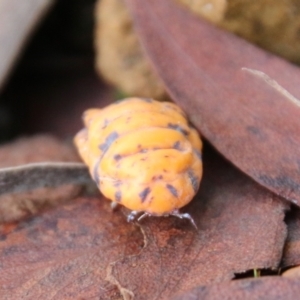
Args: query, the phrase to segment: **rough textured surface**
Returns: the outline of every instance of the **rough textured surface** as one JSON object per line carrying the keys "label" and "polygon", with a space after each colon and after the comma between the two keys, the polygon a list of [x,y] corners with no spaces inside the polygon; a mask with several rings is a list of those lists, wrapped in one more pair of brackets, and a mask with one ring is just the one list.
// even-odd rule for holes
{"label": "rough textured surface", "polygon": [[188,0],[175,0],[184,4],[187,8],[195,13],[200,17],[204,17],[229,31],[230,31],[267,50],[298,64],[300,64],[300,43],[299,39],[300,21],[300,5],[298,0],[287,0],[283,1],[271,0],[252,1],[252,0],[196,0],[192,1]]}
{"label": "rough textured surface", "polygon": [[0,168],[0,195],[30,191],[34,189],[48,187],[53,187],[53,188],[67,184],[91,184],[91,178],[86,165],[82,163],[74,162],[41,162],[39,163],[31,163],[14,167]]}
{"label": "rough textured surface", "polygon": [[126,223],[123,215],[119,213],[112,213],[107,200],[91,199],[77,199],[68,204],[34,217],[17,225],[6,228],[2,231],[0,243],[1,263],[1,274],[0,279],[1,295],[3,299],[39,299],[121,299],[120,295],[117,289],[105,280],[108,272],[107,268],[109,263],[137,252],[143,247],[143,240],[139,229],[132,224]]}
{"label": "rough textured surface", "polygon": [[247,178],[209,150],[204,156],[204,178],[199,194],[185,210],[191,213],[198,227],[198,231],[187,221],[172,217],[148,218],[135,225],[127,223],[123,209],[111,213],[110,202],[102,198],[79,198],[16,225],[2,226],[0,244],[0,277],[1,295],[10,299],[71,299],[78,298],[119,299],[121,294],[126,299],[153,299],[168,299],[193,287],[209,283],[230,280],[234,275],[252,268],[276,268],[280,261],[282,249],[286,235],[286,229],[283,221],[286,204]]}
{"label": "rough textured surface", "polygon": [[[212,26],[181,9],[170,0],[162,1],[128,0],[133,13],[141,40],[155,67],[164,81],[173,99],[181,106],[198,129],[224,156],[259,183],[282,197],[300,205],[300,174],[299,170],[300,142],[300,112],[299,108],[300,88],[299,83],[300,69],[289,63],[256,47],[237,37]],[[175,64],[181,68],[174,68]]]}
{"label": "rough textured surface", "polygon": [[[300,64],[300,45],[298,34],[300,27],[300,6],[298,0],[279,1],[275,0],[264,0],[258,1],[246,0],[173,0],[183,5],[198,16],[203,17],[223,28],[235,33],[267,50]],[[97,19],[95,40],[97,59],[97,68],[104,78],[117,87],[123,90],[129,95],[147,96],[159,99],[166,96],[160,80],[153,71],[141,49],[132,26],[132,22],[122,0],[98,0],[96,15]]]}
{"label": "rough textured surface", "polygon": [[0,72],[0,88],[2,87],[8,74],[15,62],[30,34],[34,27],[43,16],[50,6],[55,1],[49,0],[29,0],[25,1],[13,0],[1,0],[0,3]]}
{"label": "rough textured surface", "polygon": [[[66,161],[64,162],[80,161],[75,150],[72,146],[62,142],[52,136],[41,135],[28,138],[21,138],[15,141],[0,147],[0,166],[1,168],[20,165],[32,162],[55,161]],[[70,199],[76,195],[80,189],[78,186],[70,185],[54,188],[45,188],[17,194],[4,195],[0,197],[0,222],[6,222],[16,220],[35,213],[39,210],[48,206],[52,206]]]}
{"label": "rough textured surface", "polygon": [[162,100],[167,98],[163,85],[153,72],[149,62],[145,58],[140,45],[136,34],[133,30],[132,21],[123,0],[99,0],[96,9],[96,27],[95,44],[97,53],[96,60],[96,65],[97,69],[103,78],[110,82],[129,95],[145,97],[151,97]]}
{"label": "rough textured surface", "polygon": [[220,25],[230,31],[235,33],[267,50],[286,58],[291,61],[300,64],[300,42],[299,38],[300,22],[300,4],[298,0],[287,0],[283,1],[271,0],[256,1],[248,0],[228,0],[226,12],[223,19],[220,23]]}
{"label": "rough textured surface", "polygon": [[[129,95],[136,96],[150,97],[160,100],[166,100],[168,97],[161,81],[154,72],[152,67],[143,52],[137,36],[134,30],[131,18],[123,0],[98,0],[96,7],[96,24],[95,37],[96,59],[96,66],[99,73],[103,78],[124,92]],[[223,17],[225,12],[226,4],[226,0],[199,0],[195,1],[177,0],[188,7],[194,12],[203,16],[209,20],[215,22],[220,21]]]}
{"label": "rough textured surface", "polygon": [[[220,159],[215,155],[204,153],[204,177],[198,195],[188,208],[198,227],[196,233],[188,222],[183,229],[181,220],[173,219],[171,224],[167,224],[161,219],[155,220],[147,219],[141,223],[143,230],[146,247],[137,257],[126,257],[113,265],[112,274],[117,277],[120,284],[138,295],[137,299],[169,299],[173,295],[198,285],[229,280],[234,277],[234,273],[239,273],[256,268],[277,268],[281,258],[282,250],[286,236],[286,227],[283,221],[286,204],[261,188]],[[152,284],[143,284],[148,281]]]}
{"label": "rough textured surface", "polygon": [[208,20],[212,22],[217,24],[221,22],[222,22],[223,19],[228,5],[228,0],[177,0],[173,0],[176,1],[182,4],[190,11],[191,11],[201,17],[203,17]]}
{"label": "rough textured surface", "polygon": [[261,277],[263,278],[251,279],[247,279],[235,281],[228,283],[224,283],[208,286],[203,286],[184,293],[180,296],[173,298],[175,300],[192,300],[196,299],[211,300],[218,300],[220,299],[229,300],[233,299],[238,300],[242,300],[246,299],[257,300],[263,299],[268,300],[293,300],[299,298],[300,289],[299,280],[279,277]]}

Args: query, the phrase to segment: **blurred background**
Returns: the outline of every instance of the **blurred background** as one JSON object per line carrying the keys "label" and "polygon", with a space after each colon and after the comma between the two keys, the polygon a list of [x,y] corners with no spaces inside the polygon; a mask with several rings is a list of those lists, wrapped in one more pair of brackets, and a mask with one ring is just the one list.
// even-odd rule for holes
{"label": "blurred background", "polygon": [[[123,0],[75,0],[71,1],[61,0],[2,0],[0,4],[0,142],[8,141],[18,136],[29,135],[36,133],[50,133],[63,138],[72,137],[81,127],[81,115],[84,110],[91,107],[101,107],[119,98],[132,95],[151,97],[161,100],[170,100],[162,84],[155,74],[149,62],[143,53],[134,30],[130,15]],[[296,0],[279,1],[275,0],[252,1],[248,0],[174,0],[192,13],[236,34],[265,49],[281,56],[296,64],[300,64],[300,2]]]}
{"label": "blurred background", "polygon": [[[106,86],[96,74],[94,66],[94,56],[93,37],[95,0],[74,0],[70,6],[70,1],[50,1],[43,13],[38,9],[31,17],[37,19],[32,27],[18,39],[25,39],[12,50],[18,52],[11,63],[12,67],[7,71],[6,79],[2,81],[0,99],[0,141],[4,142],[20,135],[27,135],[41,132],[54,134],[60,137],[68,137],[74,135],[81,126],[81,113],[88,107],[100,105],[102,101],[111,101],[112,95],[112,90]],[[4,43],[0,43],[0,47],[5,47],[5,39]],[[12,7],[8,14],[14,14]],[[9,57],[11,53],[3,53]],[[27,18],[24,22],[31,22]],[[13,29],[20,30],[17,26]]]}

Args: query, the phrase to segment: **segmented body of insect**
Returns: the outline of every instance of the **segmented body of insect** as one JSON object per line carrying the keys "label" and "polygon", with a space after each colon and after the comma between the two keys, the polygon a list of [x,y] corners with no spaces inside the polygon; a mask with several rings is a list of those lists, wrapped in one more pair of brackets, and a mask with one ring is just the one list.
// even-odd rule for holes
{"label": "segmented body of insect", "polygon": [[115,202],[121,204],[130,209],[132,213],[128,216],[128,220],[133,220],[137,214],[142,214],[139,219],[148,216],[163,216],[174,215],[180,218],[187,218],[195,225],[190,215],[186,213],[180,213],[179,209],[189,203],[197,192],[202,175],[202,162],[201,157],[202,143],[196,130],[190,126],[183,111],[177,105],[167,102],[160,102],[146,98],[128,98],[102,109],[90,109],[85,112],[83,118],[85,126],[75,137],[75,143],[82,158],[89,168],[91,175],[96,182],[103,195]]}

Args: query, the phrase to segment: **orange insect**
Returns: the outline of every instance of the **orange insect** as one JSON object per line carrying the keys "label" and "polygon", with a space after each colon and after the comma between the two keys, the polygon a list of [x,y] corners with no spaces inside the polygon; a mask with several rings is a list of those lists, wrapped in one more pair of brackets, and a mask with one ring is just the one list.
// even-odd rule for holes
{"label": "orange insect", "polygon": [[160,102],[146,98],[128,98],[102,109],[90,109],[85,112],[83,118],[85,126],[75,137],[75,143],[82,158],[89,168],[90,173],[104,196],[119,204],[123,205],[132,211],[128,218],[130,222],[140,213],[139,221],[146,216],[167,216],[171,215],[188,219],[196,226],[189,213],[180,213],[179,209],[189,203],[197,192],[202,175],[202,162],[201,157],[202,143],[196,130],[189,125],[184,113],[177,105],[167,102]]}

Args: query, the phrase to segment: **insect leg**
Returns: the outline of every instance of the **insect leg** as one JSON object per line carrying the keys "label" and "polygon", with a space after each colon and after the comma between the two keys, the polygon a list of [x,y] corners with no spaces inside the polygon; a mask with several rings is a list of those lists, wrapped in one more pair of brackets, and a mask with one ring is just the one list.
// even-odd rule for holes
{"label": "insect leg", "polygon": [[114,211],[119,207],[119,203],[114,201],[112,201],[110,206],[111,206],[112,211]]}
{"label": "insect leg", "polygon": [[140,221],[146,217],[151,216],[151,214],[150,214],[146,212],[142,214],[138,219],[138,221]]}
{"label": "insect leg", "polygon": [[176,210],[174,211],[169,215],[171,215],[177,217],[181,219],[185,219],[189,220],[192,225],[197,229],[198,229],[196,224],[193,219],[189,213],[181,213],[177,210]]}
{"label": "insect leg", "polygon": [[131,211],[129,215],[127,217],[127,222],[131,222],[134,221],[139,213],[139,211]]}

